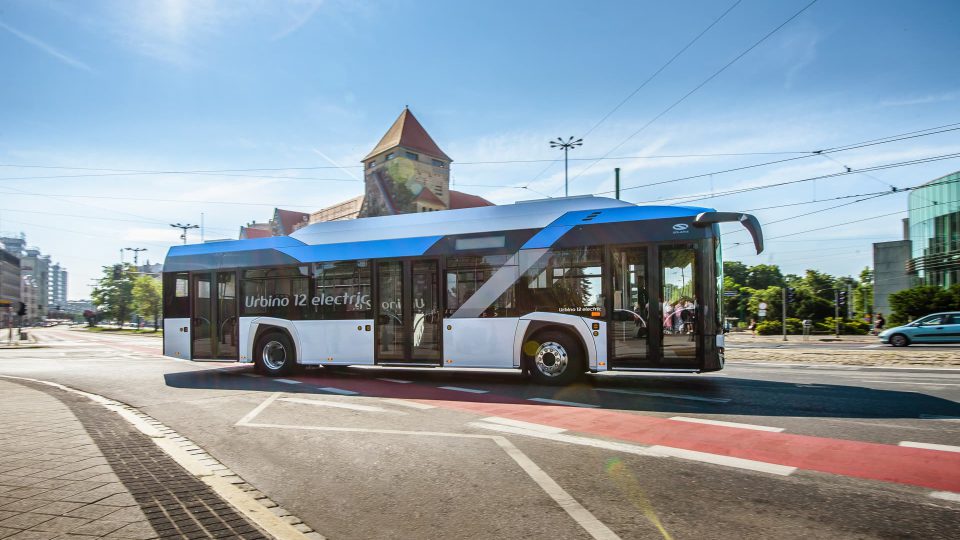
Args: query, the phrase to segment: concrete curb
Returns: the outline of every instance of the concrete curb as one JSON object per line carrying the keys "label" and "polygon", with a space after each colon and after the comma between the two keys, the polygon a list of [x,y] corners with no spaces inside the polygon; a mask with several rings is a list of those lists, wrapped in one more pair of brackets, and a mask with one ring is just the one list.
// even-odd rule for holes
{"label": "concrete curb", "polygon": [[83,396],[111,411],[116,413],[138,430],[149,437],[166,454],[212,489],[223,499],[269,535],[278,540],[326,540],[323,536],[268,498],[194,443],[150,416],[129,405],[98,395],[75,389],[58,383],[25,377],[0,375],[2,378],[28,381],[46,385]]}

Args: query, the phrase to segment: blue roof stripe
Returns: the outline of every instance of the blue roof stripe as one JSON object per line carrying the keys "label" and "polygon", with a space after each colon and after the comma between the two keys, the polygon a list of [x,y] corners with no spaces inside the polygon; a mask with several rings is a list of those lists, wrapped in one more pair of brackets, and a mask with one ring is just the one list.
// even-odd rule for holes
{"label": "blue roof stripe", "polygon": [[439,236],[395,239],[308,246],[304,245],[297,247],[282,247],[277,250],[305,263],[374,258],[385,258],[415,256],[423,255],[427,250],[443,237]]}
{"label": "blue roof stripe", "polygon": [[[624,207],[606,208],[591,210],[572,211],[566,213],[551,223],[549,227],[560,226],[577,226],[590,224],[622,222],[628,221],[693,217],[700,213],[714,210],[709,208],[678,206],[628,206]],[[583,221],[592,214],[596,214],[591,220]]]}
{"label": "blue roof stripe", "polygon": [[549,248],[561,237],[567,232],[573,228],[572,226],[548,226],[537,233],[524,244],[520,249],[528,249]]}

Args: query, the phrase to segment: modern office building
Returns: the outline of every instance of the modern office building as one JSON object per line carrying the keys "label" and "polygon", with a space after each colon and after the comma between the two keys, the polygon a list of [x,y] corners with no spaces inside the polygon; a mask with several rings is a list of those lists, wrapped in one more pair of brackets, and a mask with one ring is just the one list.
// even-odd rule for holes
{"label": "modern office building", "polygon": [[4,314],[10,311],[16,311],[21,300],[21,292],[20,261],[18,257],[4,249],[0,248],[0,323],[6,319]]}
{"label": "modern office building", "polygon": [[911,243],[911,257],[906,268],[918,284],[933,285],[945,287],[960,283],[960,170],[927,183],[909,193],[909,239]]}

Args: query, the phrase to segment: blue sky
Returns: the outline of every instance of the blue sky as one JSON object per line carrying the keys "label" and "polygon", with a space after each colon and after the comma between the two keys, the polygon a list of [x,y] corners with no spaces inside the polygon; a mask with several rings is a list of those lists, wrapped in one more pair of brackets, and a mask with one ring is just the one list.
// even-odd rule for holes
{"label": "blue sky", "polygon": [[[1,1],[0,8],[0,231],[19,234],[70,269],[70,298],[85,298],[100,266],[117,261],[121,247],[148,247],[145,257],[160,260],[179,235],[167,223],[205,221],[205,238],[235,238],[240,224],[269,217],[274,205],[309,212],[361,193],[359,162],[407,104],[453,160],[454,187],[503,203],[563,193],[563,162],[473,164],[469,162],[556,159],[546,142],[558,136],[581,136],[735,1],[605,2],[210,1]],[[807,4],[809,0],[743,0],[688,50],[592,132],[572,157],[619,157],[758,152],[808,152],[960,121],[959,3],[952,1],[877,1],[821,0],[637,135],[630,135]],[[793,274],[810,267],[845,276],[871,264],[871,242],[899,239],[901,214],[779,239],[773,237],[906,209],[906,194],[896,194],[813,214],[849,199],[755,212],[763,222],[801,216],[767,226],[768,252],[752,257],[739,232],[727,236],[726,258],[778,264]],[[960,130],[892,143],[789,162],[625,191],[626,200],[647,202],[791,180],[960,151]],[[726,210],[745,210],[913,186],[960,169],[959,158],[707,199],[694,203]],[[571,195],[611,190],[614,166],[620,166],[625,187],[724,170],[803,154],[572,161]],[[33,179],[107,172],[25,166],[171,171],[163,174]],[[175,171],[274,168],[225,176]]]}

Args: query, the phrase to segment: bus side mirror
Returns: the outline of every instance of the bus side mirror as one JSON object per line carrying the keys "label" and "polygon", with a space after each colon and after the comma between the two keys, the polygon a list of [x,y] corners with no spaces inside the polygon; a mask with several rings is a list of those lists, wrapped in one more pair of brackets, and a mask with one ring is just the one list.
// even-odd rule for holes
{"label": "bus side mirror", "polygon": [[745,227],[752,237],[756,250],[759,255],[764,249],[764,244],[762,231],[759,222],[756,217],[750,214],[733,212],[704,212],[697,215],[693,221],[693,225],[699,227],[705,227],[716,223],[727,222],[739,222]]}

